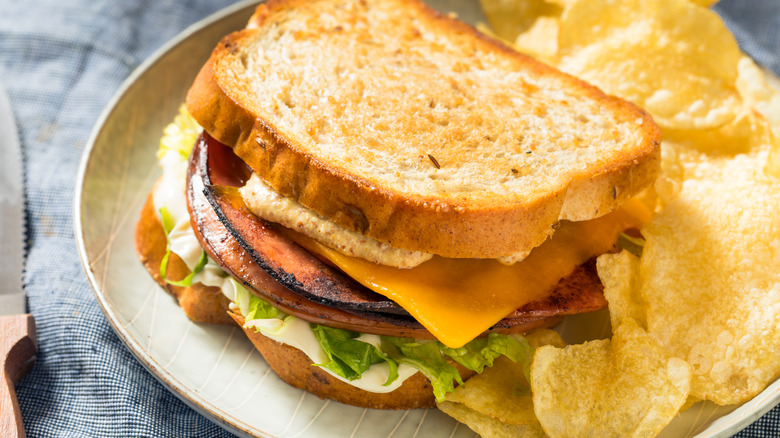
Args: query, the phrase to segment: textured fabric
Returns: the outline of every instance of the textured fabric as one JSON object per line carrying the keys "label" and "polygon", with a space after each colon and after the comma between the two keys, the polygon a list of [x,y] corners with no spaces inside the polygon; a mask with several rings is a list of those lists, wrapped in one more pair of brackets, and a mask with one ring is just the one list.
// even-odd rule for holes
{"label": "textured fabric", "polygon": [[[78,164],[93,124],[121,82],[156,49],[188,25],[229,4],[228,0],[32,0],[24,1],[0,0],[0,80],[7,88],[19,125],[21,141],[26,160],[29,232],[29,254],[25,279],[30,309],[36,319],[40,346],[34,370],[16,386],[24,420],[29,437],[141,436],[178,436],[209,437],[232,436],[186,406],[147,373],[113,332],[96,303],[78,258],[72,223],[73,196]],[[780,0],[725,0],[715,9],[722,14],[744,48],[751,56],[780,75]],[[780,408],[776,408],[739,435],[746,437],[780,436]]]}

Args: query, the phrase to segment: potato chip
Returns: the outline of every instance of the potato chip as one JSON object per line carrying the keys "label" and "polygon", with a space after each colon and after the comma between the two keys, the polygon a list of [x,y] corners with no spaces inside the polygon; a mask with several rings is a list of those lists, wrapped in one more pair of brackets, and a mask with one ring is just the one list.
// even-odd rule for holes
{"label": "potato chip", "polygon": [[645,303],[640,294],[640,277],[639,272],[640,258],[624,250],[616,254],[605,254],[597,258],[597,268],[598,274],[604,286],[604,295],[608,302],[611,324],[613,328],[619,326],[628,318],[633,319],[641,328],[646,328],[646,318]]}
{"label": "potato chip", "polygon": [[654,185],[654,190],[658,197],[658,206],[662,206],[677,195],[685,179],[699,179],[705,177],[709,170],[706,164],[721,162],[726,158],[739,154],[748,154],[758,157],[766,157],[765,174],[780,177],[780,137],[774,134],[768,122],[762,115],[746,106],[744,111],[728,124],[712,130],[686,130],[682,131],[667,129],[661,150],[661,172]]}
{"label": "potato chip", "polygon": [[549,0],[549,3],[555,4],[559,6],[564,10],[569,7],[578,0]]}
{"label": "potato chip", "polygon": [[665,129],[664,134],[665,140],[683,146],[711,155],[734,155],[768,148],[777,141],[767,120],[758,112],[745,106],[733,120],[717,128],[709,129],[683,130]]}
{"label": "potato chip", "polygon": [[[504,357],[497,359],[492,367],[487,369],[481,374],[473,376],[461,387],[446,397],[448,402],[459,404],[473,411],[505,424],[512,425],[515,430],[523,430],[527,436],[544,436],[540,425],[535,416],[529,386],[524,376],[522,367]],[[484,426],[474,423],[467,423],[468,426],[484,436],[483,432]]]}
{"label": "potato chip", "polygon": [[765,172],[767,176],[777,178],[775,179],[780,179],[780,141],[774,144],[772,149],[769,152],[766,166],[765,167]]}
{"label": "potato chip", "polygon": [[672,354],[689,362],[693,371],[691,395],[720,404],[739,403],[752,398],[780,373],[780,281],[780,184],[763,175],[761,154],[700,163],[683,184],[682,190],[642,231],[647,240],[641,261],[642,298],[647,302],[647,329]]}
{"label": "potato chip", "polygon": [[534,410],[545,432],[552,437],[595,436],[602,437],[653,436],[670,422],[687,399],[690,381],[690,367],[683,360],[669,356],[654,340],[628,317],[616,330],[612,340],[597,340],[561,349],[549,346],[538,349],[535,355],[531,373]]}
{"label": "potato chip", "polygon": [[[446,402],[439,404],[439,408],[449,415],[464,423],[484,437],[525,436],[532,437],[545,436],[535,416],[532,404],[530,388],[526,380],[522,366],[502,356],[496,359],[492,367],[485,369],[483,373],[472,377],[464,385],[457,388],[455,392],[447,395]],[[526,338],[530,344],[536,348],[546,345],[566,346],[558,333],[547,329],[539,329],[527,334]]]}
{"label": "potato chip", "polygon": [[511,43],[515,41],[519,35],[532,28],[535,22],[541,17],[558,17],[562,12],[562,7],[554,1],[536,0],[479,0],[491,28],[497,36]]}
{"label": "potato chip", "polygon": [[557,55],[558,47],[557,41],[559,25],[559,21],[558,17],[546,16],[540,16],[528,30],[518,35],[514,42],[515,48],[520,51],[543,61],[552,63]]}
{"label": "potato chip", "polygon": [[538,348],[545,345],[551,345],[559,348],[563,348],[567,345],[558,332],[548,329],[537,329],[524,335],[526,339],[533,348]]}
{"label": "potato chip", "polygon": [[686,401],[680,409],[680,413],[685,411],[697,403],[701,402],[702,400],[697,397],[690,395]]}
{"label": "potato chip", "polygon": [[467,425],[476,432],[483,438],[541,438],[546,436],[536,421],[536,427],[530,427],[505,423],[487,415],[476,411],[462,404],[444,401],[438,404],[438,408],[443,412],[460,422]]}
{"label": "potato chip", "polygon": [[[486,375],[472,378],[441,407],[485,436],[537,436],[541,427],[552,436],[642,436],[658,434],[676,413],[703,399],[723,404],[746,402],[780,374],[780,233],[780,93],[763,70],[741,52],[719,16],[706,9],[714,0],[482,0],[490,21],[501,36],[521,50],[647,109],[664,131],[660,177],[642,199],[660,213],[643,230],[647,242],[641,259],[627,252],[602,256],[596,262],[604,286],[615,337],[564,348],[548,331],[529,335],[529,341],[557,346],[538,348],[532,368],[533,401],[517,382],[525,382],[518,368],[499,364]],[[529,405],[540,419],[528,414]]]}
{"label": "potato chip", "polygon": [[753,60],[746,56],[743,56],[738,65],[738,76],[736,84],[739,92],[746,104],[761,113],[768,121],[773,128],[776,136],[780,136],[780,81],[775,80],[775,86],[770,85],[766,74],[757,66]]}
{"label": "potato chip", "polygon": [[686,160],[684,157],[690,154],[688,149],[667,141],[662,141],[661,150],[661,171],[653,185],[653,189],[657,196],[656,203],[656,208],[662,208],[664,204],[676,196],[679,192],[681,188],[685,173],[685,168],[684,164]]}
{"label": "potato chip", "polygon": [[628,0],[617,2],[606,0],[579,0],[565,10],[560,22],[559,41],[560,68],[598,86],[607,92],[629,100],[648,110],[662,128],[689,129],[715,128],[732,120],[741,108],[742,101],[736,89],[737,67],[742,55],[735,40],[721,20],[714,12],[683,0]]}

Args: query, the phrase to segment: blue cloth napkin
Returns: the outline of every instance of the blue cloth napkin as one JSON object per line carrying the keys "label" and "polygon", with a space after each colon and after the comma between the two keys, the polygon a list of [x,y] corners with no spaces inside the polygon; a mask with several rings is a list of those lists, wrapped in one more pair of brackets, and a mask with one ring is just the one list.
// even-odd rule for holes
{"label": "blue cloth napkin", "polygon": [[[1,0],[0,5],[0,81],[6,86],[18,121],[25,162],[28,201],[29,249],[25,279],[30,309],[37,321],[39,350],[34,370],[16,386],[26,429],[29,437],[156,436],[226,437],[233,436],[186,406],[144,370],[114,333],[96,303],[78,257],[72,223],[73,194],[79,160],[96,119],[122,81],[157,48],[192,23],[231,3],[226,0],[33,0],[23,1]],[[714,9],[722,15],[747,53],[780,76],[780,0],[724,0]],[[780,436],[780,406],[739,434],[743,437]]]}

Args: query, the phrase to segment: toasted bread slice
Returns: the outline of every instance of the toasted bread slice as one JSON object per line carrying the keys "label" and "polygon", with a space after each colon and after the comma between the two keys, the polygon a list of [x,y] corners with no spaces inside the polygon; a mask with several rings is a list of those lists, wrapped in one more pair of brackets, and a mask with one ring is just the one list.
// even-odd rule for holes
{"label": "toasted bread slice", "polygon": [[584,220],[605,214],[653,181],[658,171],[660,131],[648,114],[628,102],[606,95],[596,88],[519,53],[461,23],[414,0],[317,1],[273,0],[259,6],[247,29],[224,37],[200,72],[186,99],[189,111],[211,135],[228,145],[277,191],[345,227],[400,248],[452,257],[500,257],[529,251],[546,239],[560,219]]}

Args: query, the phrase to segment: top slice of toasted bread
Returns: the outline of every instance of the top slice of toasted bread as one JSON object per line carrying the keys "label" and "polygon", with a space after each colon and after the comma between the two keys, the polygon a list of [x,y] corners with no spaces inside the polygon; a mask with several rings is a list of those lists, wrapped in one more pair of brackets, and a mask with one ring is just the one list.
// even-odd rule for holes
{"label": "top slice of toasted bread", "polygon": [[227,36],[218,44],[187,95],[187,107],[194,117],[213,137],[230,146],[274,189],[341,225],[397,247],[455,257],[499,257],[530,250],[546,238],[560,219],[585,220],[606,213],[653,181],[658,170],[660,131],[648,115],[632,104],[607,95],[589,84],[516,52],[455,19],[440,14],[414,0],[313,1],[273,0],[259,6],[246,29]]}

